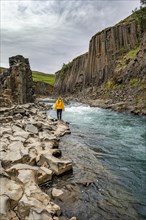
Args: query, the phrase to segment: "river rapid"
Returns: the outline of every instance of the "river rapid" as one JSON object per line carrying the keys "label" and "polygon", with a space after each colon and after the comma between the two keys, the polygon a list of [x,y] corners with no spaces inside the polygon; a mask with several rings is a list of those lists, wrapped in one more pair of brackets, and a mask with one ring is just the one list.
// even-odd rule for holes
{"label": "river rapid", "polygon": [[[64,217],[68,217],[73,216],[77,216],[78,220],[118,220],[142,220],[146,219],[146,117],[142,116],[136,116],[125,113],[119,113],[99,108],[90,107],[84,104],[72,102],[67,104],[64,112],[63,113],[63,120],[70,123],[71,135],[67,135],[61,139],[60,147],[65,157],[70,158],[73,162],[73,173],[55,180],[54,181],[53,185],[45,185],[46,188],[56,187],[68,190],[68,192],[64,198],[55,201],[61,206]],[[47,113],[56,118],[56,112],[51,110]]]}

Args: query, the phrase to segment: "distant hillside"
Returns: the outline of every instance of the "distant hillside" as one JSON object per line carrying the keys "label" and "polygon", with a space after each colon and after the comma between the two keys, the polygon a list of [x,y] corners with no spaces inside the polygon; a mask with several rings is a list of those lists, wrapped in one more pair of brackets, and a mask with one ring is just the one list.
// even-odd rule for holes
{"label": "distant hillside", "polygon": [[36,71],[32,71],[32,75],[34,83],[35,82],[43,82],[49,84],[53,86],[55,82],[55,75],[53,74],[48,74]]}
{"label": "distant hillside", "polygon": [[5,70],[8,68],[0,67],[0,74]]}

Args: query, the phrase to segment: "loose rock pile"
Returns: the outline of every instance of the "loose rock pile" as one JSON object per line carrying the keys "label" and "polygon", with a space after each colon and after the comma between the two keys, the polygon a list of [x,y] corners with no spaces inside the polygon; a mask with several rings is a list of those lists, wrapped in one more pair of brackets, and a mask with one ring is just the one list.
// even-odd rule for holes
{"label": "loose rock pile", "polygon": [[[72,162],[69,160],[65,160],[61,158],[61,151],[59,148],[59,138],[65,134],[70,132],[68,125],[64,122],[60,121],[56,121],[48,116],[47,115],[43,104],[35,104],[31,104],[19,105],[8,108],[0,108],[0,121],[1,125],[0,130],[0,137],[1,139],[0,150],[0,220],[19,220],[17,219],[26,220],[59,220],[61,213],[60,207],[53,202],[50,197],[39,188],[39,184],[41,184],[48,180],[52,180],[53,176],[63,174],[68,171],[72,170]],[[55,188],[52,193],[54,195]]]}

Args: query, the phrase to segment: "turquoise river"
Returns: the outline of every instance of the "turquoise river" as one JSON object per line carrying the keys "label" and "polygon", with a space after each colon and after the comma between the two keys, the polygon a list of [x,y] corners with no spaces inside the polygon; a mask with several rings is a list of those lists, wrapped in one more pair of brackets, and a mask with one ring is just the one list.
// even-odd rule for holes
{"label": "turquoise river", "polygon": [[[78,184],[82,193],[75,201],[68,204],[66,209],[64,204],[60,202],[57,203],[62,206],[63,212],[66,216],[76,216],[80,220],[118,220],[142,220],[146,219],[146,116],[137,116],[126,113],[120,113],[109,110],[89,106],[79,103],[71,102],[67,104],[63,113],[63,120],[70,123],[71,135],[67,135],[61,138],[60,146],[65,154],[73,160],[75,168],[73,174],[66,176],[66,180],[62,179],[59,181],[70,181],[70,183]],[[47,113],[56,118],[56,112],[52,110]]]}

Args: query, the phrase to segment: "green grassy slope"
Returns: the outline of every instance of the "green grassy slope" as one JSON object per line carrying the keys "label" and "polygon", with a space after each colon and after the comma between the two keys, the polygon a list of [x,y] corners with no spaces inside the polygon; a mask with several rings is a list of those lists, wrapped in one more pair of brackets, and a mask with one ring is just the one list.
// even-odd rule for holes
{"label": "green grassy slope", "polygon": [[54,85],[55,81],[55,75],[53,74],[47,74],[40,72],[36,71],[32,71],[32,73],[33,81],[38,82],[39,81],[40,82],[44,82],[50,84],[50,85]]}
{"label": "green grassy slope", "polygon": [[[53,86],[55,82],[55,75],[53,74],[47,74],[42,72],[36,71],[32,71],[32,75],[34,83],[35,82],[43,82],[49,84]],[[0,67],[0,73],[1,73],[8,68]]]}
{"label": "green grassy slope", "polygon": [[0,73],[1,73],[8,68],[0,67]]}

